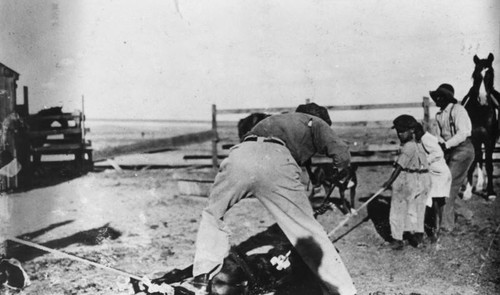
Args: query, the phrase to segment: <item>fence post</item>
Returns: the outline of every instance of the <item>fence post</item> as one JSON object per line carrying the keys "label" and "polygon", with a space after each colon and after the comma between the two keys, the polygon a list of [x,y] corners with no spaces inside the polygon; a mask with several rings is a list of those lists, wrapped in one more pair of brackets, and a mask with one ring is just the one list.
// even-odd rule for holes
{"label": "fence post", "polygon": [[212,161],[213,169],[216,170],[218,169],[218,157],[217,144],[219,140],[218,135],[217,129],[216,106],[214,103],[212,106],[212,129],[213,133],[212,144]]}
{"label": "fence post", "polygon": [[423,122],[424,126],[423,126],[425,131],[429,131],[430,129],[430,102],[429,98],[424,96],[423,99],[423,107],[424,113]]}

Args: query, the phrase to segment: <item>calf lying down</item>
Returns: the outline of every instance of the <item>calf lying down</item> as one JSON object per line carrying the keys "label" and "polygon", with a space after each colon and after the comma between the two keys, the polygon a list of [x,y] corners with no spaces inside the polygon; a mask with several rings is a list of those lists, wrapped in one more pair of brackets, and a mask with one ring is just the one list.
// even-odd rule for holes
{"label": "calf lying down", "polygon": [[[276,223],[264,231],[231,248],[229,255],[225,258],[222,269],[212,280],[211,294],[218,295],[251,295],[272,293],[282,295],[286,294],[291,295],[308,294],[313,295],[322,293],[319,281],[306,265],[297,253]],[[192,265],[184,269],[174,269],[163,276],[151,282],[160,285],[164,283],[173,284],[192,277]],[[141,290],[138,282],[132,282],[136,293],[140,294]],[[192,295],[187,293],[176,290],[175,295],[181,294]],[[158,295],[162,293],[149,293],[145,290],[142,294],[151,294]]]}

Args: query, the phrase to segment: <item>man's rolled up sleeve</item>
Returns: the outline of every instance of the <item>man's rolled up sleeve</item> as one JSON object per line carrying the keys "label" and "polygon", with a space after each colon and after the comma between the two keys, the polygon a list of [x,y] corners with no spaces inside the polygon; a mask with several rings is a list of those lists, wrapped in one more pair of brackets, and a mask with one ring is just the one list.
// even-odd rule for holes
{"label": "man's rolled up sleeve", "polygon": [[318,152],[324,154],[329,157],[333,159],[333,165],[340,170],[341,170],[349,166],[351,162],[351,157],[349,147],[347,143],[339,137],[337,135],[327,124],[318,124],[318,128],[315,128],[315,132],[314,137],[315,145],[318,149]]}

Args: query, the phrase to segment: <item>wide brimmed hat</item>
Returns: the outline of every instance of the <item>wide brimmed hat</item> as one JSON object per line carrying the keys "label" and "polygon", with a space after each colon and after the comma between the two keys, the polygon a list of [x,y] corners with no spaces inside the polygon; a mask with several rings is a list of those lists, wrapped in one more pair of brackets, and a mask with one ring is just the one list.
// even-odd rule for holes
{"label": "wide brimmed hat", "polygon": [[429,93],[432,99],[435,101],[440,97],[443,97],[448,99],[449,100],[455,100],[454,95],[454,89],[452,85],[445,83],[443,84],[441,84],[437,89],[433,91],[429,91]]}
{"label": "wide brimmed hat", "polygon": [[299,105],[295,111],[296,112],[309,114],[320,118],[324,120],[327,124],[331,126],[332,124],[328,111],[325,107],[317,105],[316,103],[306,103],[308,104],[303,104]]}
{"label": "wide brimmed hat", "polygon": [[392,128],[397,130],[400,131],[405,131],[416,128],[419,124],[416,119],[413,116],[405,114],[399,116],[395,119],[394,119]]}

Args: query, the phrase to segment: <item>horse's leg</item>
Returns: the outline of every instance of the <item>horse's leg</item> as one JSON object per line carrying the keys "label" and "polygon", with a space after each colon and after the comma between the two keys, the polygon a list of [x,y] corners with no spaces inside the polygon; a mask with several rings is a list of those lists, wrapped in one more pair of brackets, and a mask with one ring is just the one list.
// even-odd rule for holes
{"label": "horse's leg", "polygon": [[350,188],[350,196],[351,204],[351,208],[354,209],[356,208],[355,203],[356,191],[356,187],[354,186]]}
{"label": "horse's leg", "polygon": [[356,194],[357,182],[357,175],[354,169],[353,172],[352,170],[353,175],[351,179],[352,185],[348,188],[350,189],[350,193],[351,205],[354,210],[356,208],[355,203]]}
{"label": "horse's leg", "polygon": [[[476,172],[476,177],[477,175],[476,181],[474,186],[473,184],[473,192],[480,192],[483,190],[484,184],[484,175],[483,171],[484,163],[482,148],[482,144],[483,142],[485,146],[486,145],[484,137],[480,139],[476,139],[481,141],[480,142],[478,146],[474,145],[475,156],[475,160],[473,164],[471,165],[472,173]],[[471,186],[473,183],[473,179],[470,180]]]}
{"label": "horse's leg", "polygon": [[351,209],[351,207],[348,201],[346,200],[345,195],[345,190],[341,187],[339,185],[339,192],[341,203],[340,201],[342,209],[341,210],[343,214],[347,214],[350,213]]}
{"label": "horse's leg", "polygon": [[495,140],[491,139],[489,143],[485,146],[485,168],[487,176],[487,183],[486,194],[487,192],[488,199],[493,199],[497,197],[493,188],[493,153],[495,145]]}
{"label": "horse's leg", "polygon": [[479,162],[476,168],[477,174],[476,184],[475,187],[475,191],[480,191],[484,190],[484,185],[485,181],[484,177],[483,168],[484,166],[482,161],[480,162]]}
{"label": "horse's leg", "polygon": [[474,147],[475,156],[473,161],[467,172],[467,182],[465,191],[463,193],[463,197],[461,197],[465,200],[469,200],[472,196],[473,177],[474,171],[477,165],[477,164],[482,157],[481,142],[477,140],[473,140],[472,142]]}

